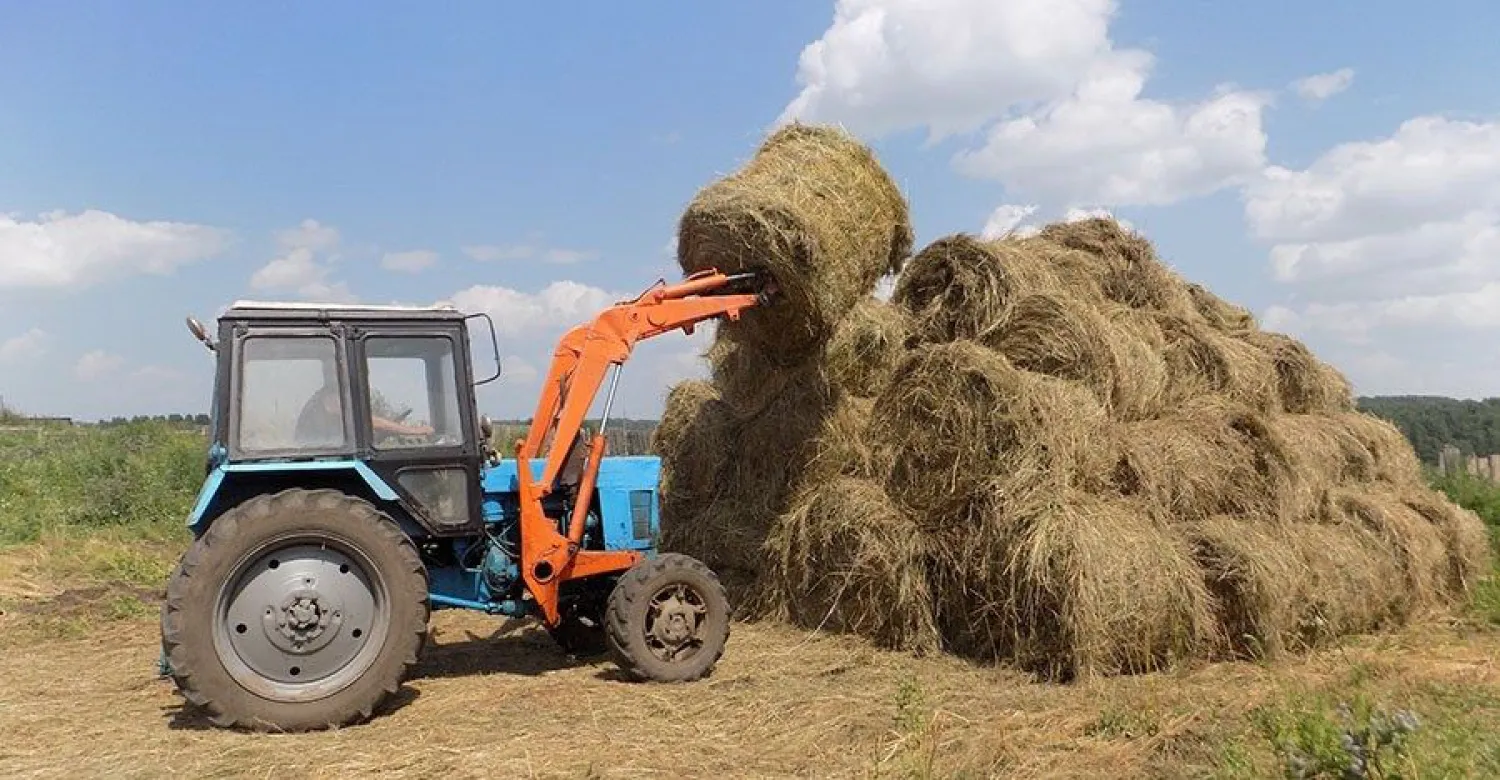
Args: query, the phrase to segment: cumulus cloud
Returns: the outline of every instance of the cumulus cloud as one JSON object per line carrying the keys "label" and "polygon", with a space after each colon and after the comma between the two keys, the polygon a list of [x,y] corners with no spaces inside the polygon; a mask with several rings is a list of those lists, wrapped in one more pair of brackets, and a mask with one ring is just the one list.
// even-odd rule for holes
{"label": "cumulus cloud", "polygon": [[125,365],[124,359],[118,356],[102,350],[95,350],[84,354],[75,364],[74,373],[77,378],[86,381],[94,381],[115,377]]}
{"label": "cumulus cloud", "polygon": [[839,122],[868,136],[922,127],[934,138],[983,130],[983,142],[955,153],[953,165],[967,175],[1000,181],[1010,193],[1054,210],[1083,204],[1162,205],[1236,185],[1265,165],[1264,94],[1223,86],[1199,100],[1170,102],[1144,96],[1153,60],[1149,51],[1116,48],[1108,33],[1116,7],[1114,0],[1017,0],[1001,3],[984,0],[839,0],[829,30],[802,52],[797,74],[802,89],[777,119]]}
{"label": "cumulus cloud", "polygon": [[1070,91],[1097,59],[1111,49],[1108,28],[1115,0],[838,0],[830,28],[801,53],[796,74],[801,90],[777,121],[841,122],[857,133],[877,134],[923,127],[938,135],[971,131],[1004,114],[1009,106],[1051,100]]}
{"label": "cumulus cloud", "polygon": [[315,220],[306,219],[297,227],[278,231],[276,237],[280,253],[251,276],[250,285],[255,290],[279,294],[291,294],[304,299],[331,302],[350,302],[357,299],[345,283],[331,279],[333,265],[338,259],[336,252],[341,242],[341,236],[336,228],[322,224]]}
{"label": "cumulus cloud", "polygon": [[33,328],[23,333],[0,341],[0,362],[17,362],[33,360],[46,354],[50,345],[51,337],[45,332],[37,328]]}
{"label": "cumulus cloud", "polygon": [[[1437,117],[1419,117],[1406,121],[1390,137],[1341,144],[1325,152],[1303,170],[1271,167],[1244,192],[1244,211],[1252,234],[1267,245],[1271,274],[1292,296],[1267,311],[1272,324],[1310,338],[1325,338],[1331,350],[1384,344],[1391,355],[1404,355],[1408,379],[1423,373],[1425,387],[1443,376],[1454,382],[1441,392],[1474,392],[1459,373],[1438,371],[1430,356],[1437,343],[1478,343],[1500,327],[1500,123],[1466,122]],[[1375,382],[1391,364],[1357,361]],[[1476,377],[1487,359],[1473,358]]]}
{"label": "cumulus cloud", "polygon": [[1002,204],[992,212],[981,232],[982,238],[993,239],[1015,233],[1025,220],[1037,211],[1037,205],[1024,205]]}
{"label": "cumulus cloud", "polygon": [[197,224],[161,221],[135,221],[96,209],[74,214],[58,211],[45,213],[32,221],[0,213],[0,289],[80,288],[131,275],[167,275],[186,265],[216,256],[226,248],[229,238],[225,231]]}
{"label": "cumulus cloud", "polygon": [[1320,103],[1346,90],[1352,85],[1355,73],[1352,68],[1345,67],[1331,72],[1313,75],[1294,81],[1291,88],[1305,101],[1313,104]]}
{"label": "cumulus cloud", "polygon": [[382,257],[381,264],[384,269],[408,273],[418,273],[436,264],[439,258],[436,252],[429,250],[415,250],[399,252],[387,253]]}
{"label": "cumulus cloud", "polygon": [[1266,139],[1261,117],[1269,98],[1257,93],[1227,89],[1199,102],[1178,105],[1141,97],[1152,61],[1145,52],[1123,52],[1097,62],[1072,95],[1036,112],[1000,122],[988,131],[986,144],[979,148],[958,153],[954,161],[960,171],[971,176],[1001,180],[1009,191],[1054,204],[1104,203],[1114,205],[1165,205],[1241,183],[1264,166]]}
{"label": "cumulus cloud", "polygon": [[616,302],[630,296],[568,280],[558,280],[533,294],[501,286],[477,285],[455,293],[449,301],[459,310],[468,313],[488,313],[494,322],[497,334],[512,337],[530,332],[554,330],[559,332],[582,322]]}

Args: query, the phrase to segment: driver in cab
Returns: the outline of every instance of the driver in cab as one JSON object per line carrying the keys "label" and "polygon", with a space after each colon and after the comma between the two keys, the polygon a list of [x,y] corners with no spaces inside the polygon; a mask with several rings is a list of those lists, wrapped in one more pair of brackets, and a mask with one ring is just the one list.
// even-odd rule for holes
{"label": "driver in cab", "polygon": [[[296,430],[299,441],[313,443],[336,443],[344,441],[343,421],[339,389],[337,381],[323,385],[305,404],[298,419]],[[393,435],[426,436],[435,432],[430,425],[407,425],[371,413],[372,427],[375,432]]]}

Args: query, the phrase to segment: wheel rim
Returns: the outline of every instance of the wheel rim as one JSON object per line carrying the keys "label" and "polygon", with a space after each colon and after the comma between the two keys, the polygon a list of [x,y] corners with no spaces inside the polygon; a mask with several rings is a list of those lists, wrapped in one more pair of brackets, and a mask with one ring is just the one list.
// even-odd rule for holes
{"label": "wheel rim", "polygon": [[684,662],[693,658],[704,644],[703,634],[707,620],[708,607],[704,596],[687,583],[678,582],[669,584],[657,590],[648,603],[644,628],[646,644],[655,658],[668,663]]}
{"label": "wheel rim", "polygon": [[267,542],[241,558],[219,591],[214,622],[214,645],[225,670],[248,691],[268,699],[290,702],[311,700],[331,695],[358,679],[378,655],[388,629],[390,614],[388,593],[367,556],[345,540],[319,534],[286,536]]}

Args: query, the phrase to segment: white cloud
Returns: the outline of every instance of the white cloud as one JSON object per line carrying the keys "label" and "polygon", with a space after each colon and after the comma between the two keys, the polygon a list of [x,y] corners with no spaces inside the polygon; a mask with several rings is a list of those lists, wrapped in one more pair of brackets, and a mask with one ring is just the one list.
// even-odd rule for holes
{"label": "white cloud", "polygon": [[114,377],[125,365],[124,359],[120,357],[101,350],[96,350],[84,354],[76,363],[74,369],[75,376],[84,381],[93,381]]}
{"label": "white cloud", "polygon": [[614,303],[630,296],[567,280],[558,280],[534,294],[505,287],[477,285],[455,293],[450,302],[459,310],[468,313],[489,313],[499,335],[512,337],[529,332],[548,330],[561,330],[580,324]]}
{"label": "white cloud", "polygon": [[1004,204],[994,209],[981,232],[982,237],[988,239],[999,238],[1015,232],[1025,220],[1037,211],[1037,205],[1018,205]]}
{"label": "white cloud", "polygon": [[599,256],[597,251],[565,248],[540,246],[533,244],[513,244],[511,245],[476,245],[463,247],[462,251],[468,256],[476,261],[487,262],[525,260],[539,260],[552,264],[565,265],[594,259]]}
{"label": "white cloud", "polygon": [[0,341],[0,362],[18,362],[34,360],[46,354],[50,346],[51,338],[46,332],[36,328],[32,328],[24,333]]}
{"label": "white cloud", "polygon": [[1352,85],[1355,73],[1353,69],[1345,67],[1331,72],[1309,76],[1293,82],[1292,89],[1305,101],[1316,104],[1344,91]]}
{"label": "white cloud", "polygon": [[338,254],[330,254],[340,246],[341,238],[336,228],[308,219],[295,228],[278,231],[276,236],[280,254],[253,274],[250,280],[251,287],[257,290],[283,294],[292,294],[307,300],[334,302],[350,302],[357,299],[345,282],[331,280],[332,266],[338,259]]}
{"label": "white cloud", "polygon": [[952,164],[967,175],[1003,182],[1008,193],[1053,209],[1086,204],[1163,205],[1235,185],[1264,166],[1266,139],[1261,120],[1268,96],[1226,86],[1197,101],[1168,102],[1143,96],[1154,57],[1142,49],[1115,49],[1109,27],[1118,5],[1114,0],[839,0],[831,27],[802,53],[797,77],[803,88],[778,119],[842,123],[857,133],[871,136],[924,127],[933,138],[984,130],[984,142],[956,153]]}
{"label": "white cloud", "polygon": [[1264,166],[1266,138],[1261,115],[1269,100],[1264,95],[1226,88],[1198,103],[1177,105],[1141,97],[1152,59],[1147,52],[1121,52],[1097,63],[1071,96],[1042,110],[998,123],[990,130],[984,147],[958,153],[954,164],[967,175],[1003,181],[1010,192],[1055,204],[1165,205],[1241,183]]}
{"label": "white cloud", "polygon": [[[1500,373],[1500,361],[1476,356],[1467,375],[1455,368],[1461,360],[1432,356],[1441,345],[1472,345],[1489,340],[1500,327],[1500,123],[1463,122],[1437,117],[1417,117],[1402,124],[1390,138],[1345,143],[1328,150],[1304,170],[1270,167],[1244,194],[1245,215],[1253,235],[1267,244],[1272,277],[1287,287],[1290,297],[1268,310],[1267,326],[1294,332],[1338,354],[1345,351],[1357,385],[1392,382],[1392,365],[1403,364],[1408,382],[1427,391],[1461,394],[1480,392],[1473,378]],[[1391,360],[1373,362],[1355,357],[1380,343]]]}
{"label": "white cloud", "polygon": [[527,384],[535,381],[540,375],[539,369],[530,362],[518,355],[507,355],[501,359],[502,376],[513,382]]}
{"label": "white cloud", "polygon": [[0,288],[82,288],[107,280],[138,274],[167,275],[182,266],[216,256],[224,250],[229,240],[227,232],[201,225],[161,221],[139,222],[101,211],[89,210],[76,214],[55,211],[43,214],[34,220],[23,220],[20,216],[0,214]]}
{"label": "white cloud", "polygon": [[399,252],[387,253],[383,256],[381,263],[385,269],[395,271],[409,273],[418,273],[436,264],[439,258],[436,252],[429,250],[415,250]]}
{"label": "white cloud", "polygon": [[829,30],[801,52],[796,79],[802,88],[777,121],[841,122],[859,134],[880,134],[925,126],[935,135],[969,132],[1006,113],[1009,106],[1052,100],[1067,94],[1100,56],[1110,51],[1108,28],[1116,3],[1110,0],[838,0]]}

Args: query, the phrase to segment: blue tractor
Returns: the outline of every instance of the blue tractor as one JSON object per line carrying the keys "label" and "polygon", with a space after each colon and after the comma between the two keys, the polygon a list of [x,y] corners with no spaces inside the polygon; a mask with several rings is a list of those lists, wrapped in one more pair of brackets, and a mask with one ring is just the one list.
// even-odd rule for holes
{"label": "blue tractor", "polygon": [[[659,282],[634,300],[617,303],[560,340],[527,434],[504,459],[491,447],[489,422],[477,413],[473,388],[499,376],[474,380],[469,325],[489,319],[443,307],[422,308],[262,303],[236,303],[220,317],[216,337],[194,319],[188,327],[218,356],[206,480],[188,519],[194,538],[168,583],[161,624],[163,666],[185,698],[221,726],[298,732],[367,720],[420,660],[431,610],[450,608],[537,619],[572,653],[608,652],[627,675],[644,681],[685,682],[707,676],[722,654],[730,630],[727,598],[716,576],[697,559],[657,550],[659,461],[652,457],[604,457],[604,432],[620,371],[637,341],[742,312],[770,301],[774,289],[754,276],[704,272],[671,286]],[[597,433],[584,433],[585,416],[608,375],[609,393]]]}

